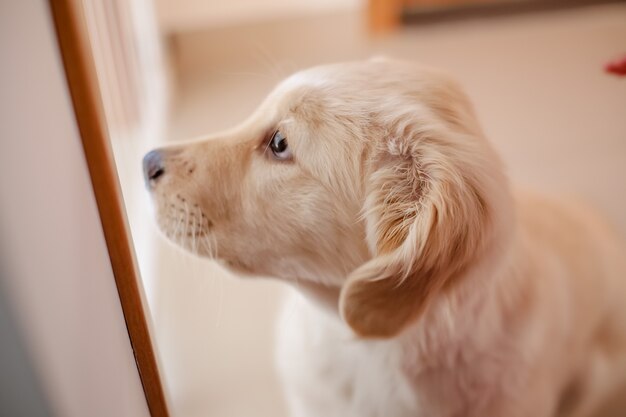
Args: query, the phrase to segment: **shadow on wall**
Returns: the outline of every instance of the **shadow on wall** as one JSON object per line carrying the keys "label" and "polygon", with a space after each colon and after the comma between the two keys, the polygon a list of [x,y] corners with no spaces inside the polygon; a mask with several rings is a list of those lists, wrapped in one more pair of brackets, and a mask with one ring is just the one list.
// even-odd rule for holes
{"label": "shadow on wall", "polygon": [[[14,317],[10,313],[11,309],[4,290],[5,282],[0,281],[0,370],[0,415],[4,416],[27,417],[52,417],[32,367],[32,362],[25,349],[25,345],[22,341],[22,335],[18,332]],[[0,276],[4,280],[10,272],[6,267],[7,263],[0,259]],[[0,253],[8,253],[3,249]]]}

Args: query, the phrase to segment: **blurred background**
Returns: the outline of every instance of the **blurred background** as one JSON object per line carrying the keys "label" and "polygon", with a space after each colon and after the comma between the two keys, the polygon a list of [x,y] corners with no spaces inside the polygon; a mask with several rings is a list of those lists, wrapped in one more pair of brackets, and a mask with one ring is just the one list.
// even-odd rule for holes
{"label": "blurred background", "polygon": [[84,1],[105,107],[168,394],[174,416],[279,417],[287,415],[274,367],[273,352],[274,320],[287,284],[234,277],[213,263],[189,256],[166,242],[156,231],[142,181],[140,162],[143,153],[153,147],[230,128],[247,117],[277,82],[296,70],[316,64],[386,55],[420,62],[448,71],[464,85],[475,105],[485,131],[503,157],[513,182],[555,194],[578,194],[592,202],[626,235],[626,81],[603,72],[604,63],[626,52],[626,4],[622,2],[567,0],[259,0],[103,0]]}

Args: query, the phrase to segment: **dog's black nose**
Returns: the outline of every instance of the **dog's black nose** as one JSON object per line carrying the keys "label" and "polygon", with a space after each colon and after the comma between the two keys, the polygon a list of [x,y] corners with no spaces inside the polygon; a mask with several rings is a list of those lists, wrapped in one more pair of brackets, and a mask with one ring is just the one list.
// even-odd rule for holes
{"label": "dog's black nose", "polygon": [[143,160],[143,164],[144,178],[147,186],[152,186],[158,178],[162,176],[165,172],[161,154],[158,150],[152,150],[144,156]]}

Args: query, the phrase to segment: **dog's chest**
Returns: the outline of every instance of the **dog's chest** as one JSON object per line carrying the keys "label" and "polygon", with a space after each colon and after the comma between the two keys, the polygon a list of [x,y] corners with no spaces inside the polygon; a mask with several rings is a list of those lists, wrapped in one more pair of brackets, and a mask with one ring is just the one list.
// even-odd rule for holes
{"label": "dog's chest", "polygon": [[306,300],[293,299],[286,308],[279,327],[277,359],[289,403],[295,417],[321,416],[332,417],[381,417],[385,416],[406,417],[419,417],[414,389],[404,372],[399,346],[386,342],[364,342],[355,339],[349,331],[323,312],[312,310]]}

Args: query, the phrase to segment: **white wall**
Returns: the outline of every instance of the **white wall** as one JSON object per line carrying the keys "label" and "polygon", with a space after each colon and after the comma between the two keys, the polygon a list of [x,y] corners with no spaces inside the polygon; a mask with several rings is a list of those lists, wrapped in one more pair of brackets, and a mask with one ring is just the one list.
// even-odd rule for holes
{"label": "white wall", "polygon": [[163,32],[177,32],[200,29],[208,27],[233,25],[261,20],[269,20],[344,10],[355,10],[365,1],[361,0],[155,0],[159,22]]}
{"label": "white wall", "polygon": [[54,414],[61,417],[149,416],[148,410],[130,345],[112,273],[60,59],[47,2],[43,0],[5,0],[0,3],[0,92],[0,249],[4,263],[0,287],[9,303],[46,398]]}

